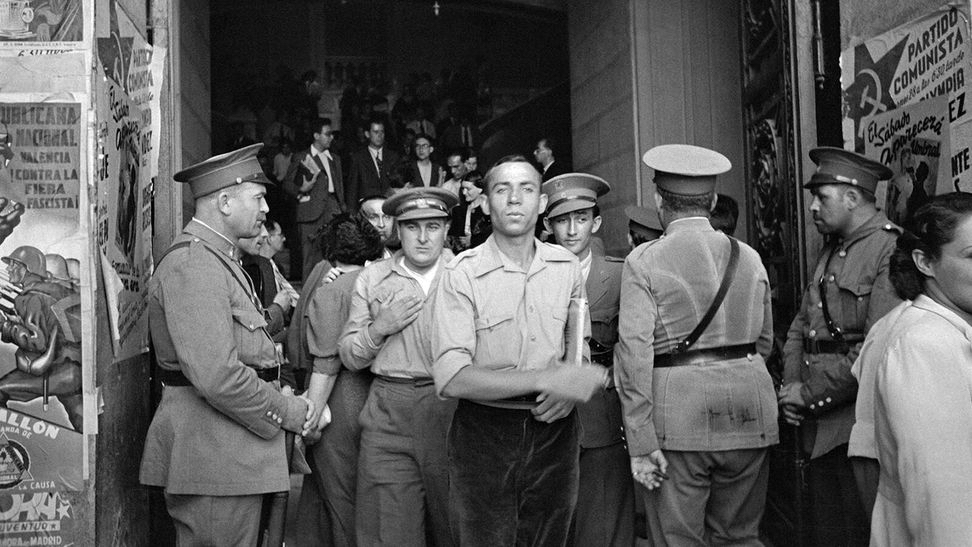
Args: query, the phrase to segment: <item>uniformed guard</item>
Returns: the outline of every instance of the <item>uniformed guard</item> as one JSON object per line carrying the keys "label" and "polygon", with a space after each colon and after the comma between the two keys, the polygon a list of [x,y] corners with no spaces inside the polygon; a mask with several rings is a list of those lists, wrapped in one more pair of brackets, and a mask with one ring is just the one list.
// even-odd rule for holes
{"label": "uniformed guard", "polygon": [[730,169],[730,161],[717,152],[689,145],[666,145],[653,148],[643,155],[643,162],[654,170],[655,200],[665,232],[660,239],[640,245],[627,257],[622,273],[618,343],[615,352],[615,372],[624,413],[625,429],[634,479],[646,487],[644,493],[649,532],[653,545],[758,544],[758,528],[764,506],[768,479],[767,447],[779,441],[773,384],[764,362],[773,344],[769,278],[755,250],[713,229],[708,218],[715,201],[716,177]]}
{"label": "uniformed guard", "polygon": [[810,151],[810,157],[819,167],[806,185],[814,196],[810,208],[817,229],[825,238],[825,244],[818,258],[799,310],[790,327],[784,351],[784,384],[779,394],[779,402],[788,422],[799,426],[804,450],[811,457],[807,472],[815,545],[867,545],[870,511],[876,494],[877,462],[860,462],[870,477],[871,491],[863,497],[856,489],[848,457],[848,439],[853,425],[857,383],[850,370],[872,325],[899,302],[889,280],[889,260],[900,232],[876,207],[874,194],[879,181],[888,179],[893,174],[886,166],[853,152],[837,148],[821,147]]}
{"label": "uniformed guard", "polygon": [[[569,544],[580,546],[631,546],[634,542],[634,491],[628,455],[624,442],[620,401],[612,383],[608,389],[597,392],[588,402],[577,406],[580,425],[579,493]],[[591,328],[590,349],[592,362],[609,368],[613,366],[613,349],[616,342],[622,259],[606,256],[601,248],[592,246],[593,235],[598,232],[602,221],[597,199],[611,190],[609,184],[598,176],[581,173],[569,173],[554,177],[543,183],[542,190],[547,197],[547,206],[544,224],[557,243],[573,253],[579,259],[588,297]]]}
{"label": "uniformed guard", "polygon": [[147,434],[139,477],[143,484],[164,487],[167,510],[174,521],[178,545],[257,545],[263,495],[290,489],[283,430],[307,434],[320,413],[306,398],[280,394],[279,365],[273,342],[265,329],[267,322],[251,283],[239,263],[238,239],[259,235],[267,212],[265,185],[269,184],[256,157],[260,144],[211,158],[175,174],[175,180],[188,184],[195,202],[195,215],[162,258],[150,282],[148,309],[150,330],[164,392]]}
{"label": "uniformed guard", "polygon": [[566,542],[577,495],[579,443],[573,403],[585,401],[608,380],[605,368],[589,365],[584,285],[576,256],[562,248],[537,241],[533,234],[538,215],[546,206],[539,173],[522,155],[503,158],[486,174],[487,205],[494,231],[482,245],[459,254],[447,267],[430,303],[434,321],[429,331],[436,389],[446,397],[459,399],[449,434],[450,498],[462,547],[506,545],[562,545]]}
{"label": "uniformed guard", "polygon": [[646,242],[658,239],[664,231],[660,223],[657,210],[635,205],[630,205],[625,207],[624,211],[625,215],[629,220],[628,227],[628,240],[629,246],[633,249]]}
{"label": "uniformed guard", "polygon": [[440,399],[435,392],[425,334],[417,320],[446,263],[453,255],[444,251],[451,209],[459,202],[456,195],[444,189],[420,187],[399,192],[385,201],[381,210],[395,220],[402,248],[390,258],[371,264],[362,271],[355,283],[348,320],[339,344],[342,363],[353,371],[368,368],[376,375],[359,421],[362,426],[355,508],[356,544],[362,547],[382,545],[411,546],[425,545],[427,536],[436,547],[447,547],[456,543],[449,523],[447,431],[456,402]]}

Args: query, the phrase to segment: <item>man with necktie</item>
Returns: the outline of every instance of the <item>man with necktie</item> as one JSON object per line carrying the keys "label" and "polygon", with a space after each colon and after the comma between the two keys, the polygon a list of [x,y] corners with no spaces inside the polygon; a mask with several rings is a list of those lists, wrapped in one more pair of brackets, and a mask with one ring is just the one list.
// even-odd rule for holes
{"label": "man with necktie", "polygon": [[352,155],[351,160],[350,174],[348,180],[346,203],[349,209],[357,210],[359,198],[374,195],[385,194],[391,186],[390,179],[399,174],[401,166],[400,157],[397,153],[385,146],[385,122],[379,117],[375,117],[369,122],[368,129],[365,133],[368,140],[367,146]]}
{"label": "man with necktie", "polygon": [[283,188],[287,194],[296,200],[296,215],[297,231],[300,247],[302,279],[306,277],[316,263],[323,258],[319,246],[316,242],[316,236],[320,229],[338,213],[344,210],[345,196],[340,157],[330,153],[329,149],[333,139],[331,120],[326,118],[319,118],[313,122],[313,140],[308,149],[293,155],[291,163],[283,182]]}

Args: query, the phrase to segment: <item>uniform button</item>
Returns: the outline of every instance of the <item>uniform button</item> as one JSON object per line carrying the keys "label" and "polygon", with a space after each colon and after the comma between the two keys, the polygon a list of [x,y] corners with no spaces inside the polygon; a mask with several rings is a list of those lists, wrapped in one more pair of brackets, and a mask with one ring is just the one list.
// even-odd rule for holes
{"label": "uniform button", "polygon": [[200,241],[199,238],[193,238],[192,242],[193,241],[194,242],[198,242]]}
{"label": "uniform button", "polygon": [[857,298],[858,302],[862,302],[863,301],[863,297],[860,296]]}
{"label": "uniform button", "polygon": [[818,401],[818,406],[824,406],[825,402],[823,401]]}
{"label": "uniform button", "polygon": [[250,324],[249,327],[249,329],[252,329],[250,330],[254,329],[254,324]]}
{"label": "uniform button", "polygon": [[805,358],[804,363],[807,366],[811,365],[810,364],[809,360],[806,360]]}
{"label": "uniform button", "polygon": [[831,283],[835,282],[836,277],[834,276],[836,275],[832,274],[831,275],[829,279],[829,280]]}
{"label": "uniform button", "polygon": [[273,416],[273,415],[272,411],[267,411],[267,416]]}
{"label": "uniform button", "polygon": [[842,258],[845,257],[846,257],[847,253],[845,249],[844,251],[843,248],[838,254],[838,256]]}
{"label": "uniform button", "polygon": [[808,336],[811,338],[815,338],[816,334],[816,330],[812,329],[808,332]]}
{"label": "uniform button", "polygon": [[280,424],[282,423],[282,419],[278,417],[277,416],[276,421],[279,425]]}
{"label": "uniform button", "polygon": [[536,336],[535,335],[531,335],[530,338],[531,341],[535,341],[536,340]]}
{"label": "uniform button", "polygon": [[815,405],[813,404],[811,404],[809,408],[812,410],[816,409],[815,408]]}
{"label": "uniform button", "polygon": [[832,398],[830,397],[828,397],[824,400],[828,403],[831,403],[832,402]]}
{"label": "uniform button", "polygon": [[884,227],[885,230],[890,230],[892,229],[892,225],[891,224],[888,224],[884,225]]}
{"label": "uniform button", "polygon": [[822,302],[818,302],[817,305],[817,307],[822,309],[823,305],[823,303]]}

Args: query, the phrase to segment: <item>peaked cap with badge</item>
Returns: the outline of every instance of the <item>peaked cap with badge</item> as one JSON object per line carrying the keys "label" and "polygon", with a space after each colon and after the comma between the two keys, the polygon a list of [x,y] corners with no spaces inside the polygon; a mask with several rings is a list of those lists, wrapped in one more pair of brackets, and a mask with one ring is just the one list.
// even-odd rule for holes
{"label": "peaked cap with badge", "polygon": [[685,196],[700,196],[714,191],[717,176],[731,170],[731,163],[724,155],[708,149],[692,145],[680,144],[669,144],[652,147],[642,157],[643,163],[655,170],[654,183],[662,190],[673,194]]}
{"label": "peaked cap with badge", "polygon": [[430,218],[448,218],[452,208],[458,204],[458,197],[450,191],[436,187],[423,187],[404,190],[396,193],[382,204],[382,211],[387,215],[395,217],[397,221]]}
{"label": "peaked cap with badge", "polygon": [[184,169],[175,174],[173,178],[178,182],[189,184],[194,200],[231,186],[247,182],[273,186],[274,185],[266,176],[257,158],[259,152],[263,145],[258,143],[233,151],[218,155]]}
{"label": "peaked cap with badge", "polygon": [[551,178],[542,184],[541,190],[548,198],[546,213],[547,217],[551,218],[568,213],[594,207],[597,203],[597,198],[609,192],[611,187],[605,180],[597,176],[584,173],[567,173]]}
{"label": "peaked cap with badge", "polygon": [[819,147],[811,150],[808,155],[817,166],[817,170],[804,187],[809,189],[817,186],[829,184],[844,184],[860,188],[874,194],[879,181],[890,179],[893,175],[892,170],[883,164],[851,151],[834,147]]}

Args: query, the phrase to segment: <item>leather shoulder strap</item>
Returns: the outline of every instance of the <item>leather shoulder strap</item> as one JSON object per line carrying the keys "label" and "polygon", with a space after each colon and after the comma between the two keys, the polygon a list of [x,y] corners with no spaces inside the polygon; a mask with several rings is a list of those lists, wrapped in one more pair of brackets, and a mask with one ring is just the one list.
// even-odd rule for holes
{"label": "leather shoulder strap", "polygon": [[687,337],[676,344],[670,353],[680,353],[689,349],[698,339],[708,326],[724,300],[733,279],[738,264],[739,248],[738,241],[734,238],[728,237],[730,244],[730,255],[728,264],[719,288],[715,296],[713,301],[698,325]]}
{"label": "leather shoulder strap", "polygon": [[[241,278],[218,252],[211,248],[207,245],[203,244],[202,246],[215,257],[220,264],[225,268],[243,289],[258,310],[262,310],[262,306],[258,304],[258,297],[252,282],[249,278],[245,271],[241,270],[246,279]],[[160,265],[165,258],[174,251],[178,249],[188,247],[191,243],[188,241],[184,241],[173,244],[165,251],[158,263]]]}

